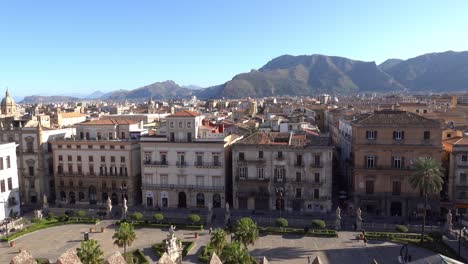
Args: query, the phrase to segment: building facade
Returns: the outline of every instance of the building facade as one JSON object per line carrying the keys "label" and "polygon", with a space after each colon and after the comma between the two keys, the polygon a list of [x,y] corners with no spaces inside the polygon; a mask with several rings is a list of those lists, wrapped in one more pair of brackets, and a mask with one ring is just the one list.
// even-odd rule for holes
{"label": "building facade", "polygon": [[139,123],[127,120],[94,120],[75,125],[77,133],[77,138],[60,139],[52,142],[55,182],[55,191],[54,196],[57,203],[65,206],[69,204],[96,205],[104,205],[109,196],[113,205],[120,205],[126,197],[129,206],[140,204],[141,182],[140,152],[138,138],[133,138],[129,136],[141,130]]}
{"label": "building facade", "polygon": [[257,132],[239,141],[233,145],[233,183],[234,209],[295,211],[308,212],[330,212],[332,204],[331,200],[332,190],[332,154],[333,150],[328,137],[322,137],[317,134],[313,135],[275,132]]}
{"label": "building facade", "polygon": [[[414,173],[412,165],[419,157],[430,157],[440,162],[442,149],[441,134],[441,126],[438,122],[413,113],[402,111],[385,110],[363,115],[351,122],[352,130],[353,187],[354,193],[354,204],[366,213],[387,216],[404,216],[420,214],[424,209],[419,190],[413,189],[409,183],[408,179]],[[431,212],[439,212],[439,195],[430,198]]]}
{"label": "building facade", "polygon": [[226,202],[226,176],[230,174],[227,160],[229,148],[233,136],[225,137],[223,125],[216,125],[204,120],[204,116],[197,112],[184,110],[168,116],[166,120],[166,127],[161,128],[160,133],[153,136],[146,136],[141,138],[142,175],[143,204],[148,207],[195,208],[203,208],[207,207],[218,208],[224,207]]}
{"label": "building facade", "polygon": [[21,214],[20,201],[19,180],[18,175],[16,159],[16,151],[17,145],[14,143],[5,143],[0,145],[0,222],[6,218],[10,217],[14,217]]}
{"label": "building facade", "polygon": [[455,208],[465,214],[468,207],[468,135],[464,135],[464,137],[459,137],[448,139],[443,142],[444,148],[443,159],[446,165],[446,171],[448,175],[447,193],[450,200]]}

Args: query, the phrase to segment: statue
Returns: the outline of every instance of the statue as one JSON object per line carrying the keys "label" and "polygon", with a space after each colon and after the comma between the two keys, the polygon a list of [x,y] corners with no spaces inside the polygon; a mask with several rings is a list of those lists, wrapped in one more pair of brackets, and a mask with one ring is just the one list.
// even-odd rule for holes
{"label": "statue", "polygon": [[341,228],[341,210],[339,206],[338,206],[336,210],[336,216],[335,225],[335,229],[340,230]]}
{"label": "statue", "polygon": [[106,212],[109,217],[111,217],[112,203],[111,199],[109,198],[111,197],[108,197],[106,203]]}
{"label": "statue", "polygon": [[230,207],[228,202],[226,202],[225,207],[226,210],[225,215],[225,225],[228,225],[230,221],[231,214],[230,213]]}
{"label": "statue", "polygon": [[123,198],[123,202],[122,213],[122,218],[125,219],[126,219],[128,209],[127,204],[127,199],[125,198]]}
{"label": "statue", "polygon": [[356,228],[357,230],[361,230],[362,228],[362,212],[360,208],[358,207],[356,211]]}
{"label": "statue", "polygon": [[213,213],[212,212],[212,204],[210,203],[208,203],[208,212],[207,216],[206,221],[208,224],[211,224],[212,220]]}
{"label": "statue", "polygon": [[231,212],[230,211],[230,207],[228,202],[226,202],[225,207],[227,213]]}
{"label": "statue", "polygon": [[47,195],[45,194],[43,194],[43,209],[47,209],[48,207],[48,202]]}
{"label": "statue", "polygon": [[177,228],[173,225],[171,225],[169,229],[169,235],[168,235],[166,240],[165,241],[165,250],[168,258],[172,260],[173,264],[174,263],[180,264],[182,260],[182,247],[181,240],[176,237],[175,234],[175,228]]}
{"label": "statue", "polygon": [[451,210],[449,209],[447,214],[446,217],[446,230],[447,232],[451,232],[452,230],[453,224],[452,226],[452,222],[453,216],[452,218]]}

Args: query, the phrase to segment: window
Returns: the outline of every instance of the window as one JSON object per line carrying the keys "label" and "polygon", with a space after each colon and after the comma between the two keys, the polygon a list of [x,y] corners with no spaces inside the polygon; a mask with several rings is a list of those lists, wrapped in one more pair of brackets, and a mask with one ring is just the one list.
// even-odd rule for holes
{"label": "window", "polygon": [[3,161],[3,157],[1,157],[0,160],[0,170],[3,170],[4,168]]}
{"label": "window", "polygon": [[296,182],[301,182],[301,177],[302,179],[301,175],[302,177],[301,172],[296,172]]}
{"label": "window", "polygon": [[319,189],[314,189],[314,199],[319,199]]}
{"label": "window", "polygon": [[300,188],[296,188],[296,193],[295,197],[297,198],[301,198],[302,196],[302,189]]}
{"label": "window", "polygon": [[161,157],[161,164],[163,165],[167,165],[167,157],[166,153],[160,153]]}
{"label": "window", "polygon": [[68,173],[72,174],[73,173],[73,169],[72,165],[68,165]]}
{"label": "window", "polygon": [[28,168],[29,176],[34,176],[34,167],[33,166],[29,166]]}
{"label": "window", "polygon": [[108,138],[111,139],[113,139],[113,133],[111,132],[108,133]]}
{"label": "window", "polygon": [[248,175],[247,167],[239,167],[238,169],[238,173],[239,179],[245,179],[249,176]]}
{"label": "window", "polygon": [[81,149],[81,145],[77,145],[76,147],[77,149]]}
{"label": "window", "polygon": [[320,181],[320,173],[315,173],[314,177],[314,181],[315,183],[319,183]]}
{"label": "window", "polygon": [[168,183],[168,175],[162,175],[160,176],[161,184],[163,185],[167,185]]}
{"label": "window", "polygon": [[93,146],[92,145],[88,145],[88,149],[93,149]]}
{"label": "window", "polygon": [[105,162],[106,160],[105,156],[101,156],[101,162]]}
{"label": "window", "polygon": [[64,156],[60,155],[58,157],[59,162],[63,161],[63,157]]}
{"label": "window", "polygon": [[396,140],[403,140],[404,138],[404,131],[393,131],[393,139]]}
{"label": "window", "polygon": [[10,168],[11,168],[10,156],[8,156],[6,157],[7,169]]}
{"label": "window", "polygon": [[93,162],[93,156],[89,156],[88,158],[89,162]]}
{"label": "window", "polygon": [[366,194],[373,194],[374,192],[374,181],[370,180],[367,180],[366,183]]}
{"label": "window", "polygon": [[57,169],[57,173],[59,174],[63,174],[63,166],[62,165],[58,165]]}
{"label": "window", "polygon": [[124,145],[120,145],[120,149],[123,150],[125,149],[125,146]]}
{"label": "window", "polygon": [[33,142],[31,141],[29,141],[26,143],[27,147],[27,152],[29,153],[33,153],[34,149],[33,148]]}
{"label": "window", "polygon": [[429,140],[430,138],[430,131],[424,131],[424,140]]}
{"label": "window", "polygon": [[187,142],[192,142],[192,134],[193,133],[189,132],[187,134]]}
{"label": "window", "polygon": [[464,154],[462,155],[461,156],[461,161],[463,162],[467,162],[468,160],[468,154]]}
{"label": "window", "polygon": [[178,185],[186,185],[186,181],[187,177],[184,175],[178,175],[177,180]]}
{"label": "window", "polygon": [[314,163],[316,167],[319,167],[321,163],[321,160],[320,155],[315,155],[314,159]]}
{"label": "window", "polygon": [[398,157],[392,157],[392,168],[401,169],[402,167],[402,157],[396,156]]}
{"label": "window", "polygon": [[175,136],[174,132],[171,132],[170,135],[170,142],[175,142]]}
{"label": "window", "polygon": [[81,161],[81,156],[77,156],[77,162],[81,162],[82,160]]}
{"label": "window", "polygon": [[196,156],[196,165],[199,166],[203,166],[203,153],[197,153]]}
{"label": "window", "polygon": [[101,134],[101,133],[102,132],[97,132],[97,137],[99,141],[102,137]]}
{"label": "window", "polygon": [[12,190],[13,188],[12,179],[10,176],[8,179],[7,177],[8,190]]}
{"label": "window", "polygon": [[151,153],[149,152],[145,152],[144,154],[145,160],[144,158],[145,162],[146,163],[150,163],[151,161]]}
{"label": "window", "polygon": [[94,166],[93,165],[89,165],[89,173],[90,175],[94,175]]}
{"label": "window", "polygon": [[79,165],[78,164],[77,169],[78,174],[80,174],[81,176],[82,172],[82,167],[83,166]]}
{"label": "window", "polygon": [[245,160],[245,156],[243,152],[239,152],[239,154],[238,158],[240,161],[244,161]]}
{"label": "window", "polygon": [[69,162],[73,161],[72,160],[72,156],[70,155],[68,155],[67,160]]}
{"label": "window", "polygon": [[204,186],[204,176],[196,176],[196,182],[197,186]]}
{"label": "window", "polygon": [[377,131],[373,130],[369,130],[371,131],[366,131],[366,138],[369,140],[373,140],[377,139]]}
{"label": "window", "polygon": [[221,166],[220,164],[219,155],[217,154],[213,154],[213,165],[216,166]]}
{"label": "window", "polygon": [[376,167],[375,166],[376,161],[375,163],[376,157],[374,156],[365,156],[366,165],[366,169],[367,168],[371,169]]}
{"label": "window", "polygon": [[172,120],[170,123],[170,128],[174,128],[174,122]]}
{"label": "window", "polygon": [[5,180],[1,180],[0,183],[0,189],[2,193],[5,192],[6,192]]}
{"label": "window", "polygon": [[258,157],[259,159],[263,159],[264,155],[264,152],[263,151],[259,151],[258,153]]}
{"label": "window", "polygon": [[276,167],[274,170],[274,172],[275,178],[277,182],[284,182],[284,176],[286,175],[286,171],[284,167]]}
{"label": "window", "polygon": [[112,145],[111,144],[110,149],[115,149],[115,147],[116,146]]}
{"label": "window", "polygon": [[62,145],[57,145],[58,149],[62,149]]}
{"label": "window", "polygon": [[187,128],[191,128],[191,122],[189,122],[191,121],[187,122]]}
{"label": "window", "polygon": [[184,166],[185,164],[185,153],[181,152],[177,154],[177,165],[179,165]]}
{"label": "window", "polygon": [[301,166],[302,166],[303,162],[302,161],[302,155],[297,155],[296,158],[296,165]]}
{"label": "window", "polygon": [[257,176],[259,180],[264,180],[264,169],[263,167],[259,167],[258,169],[257,167]]}
{"label": "window", "polygon": [[120,159],[121,163],[125,163],[125,156],[121,156]]}
{"label": "window", "polygon": [[399,181],[393,181],[393,185],[392,194],[395,195],[400,195],[401,193],[401,182]]}
{"label": "window", "polygon": [[183,123],[180,121],[179,120],[178,126],[179,128],[183,128]]}
{"label": "window", "polygon": [[72,148],[71,145],[67,145],[67,149],[71,149]]}
{"label": "window", "polygon": [[115,156],[111,156],[111,163],[115,163]]}
{"label": "window", "polygon": [[100,145],[100,149],[105,149],[105,146],[104,145]]}
{"label": "window", "polygon": [[217,176],[213,176],[212,178],[212,182],[213,186],[222,186],[221,177]]}
{"label": "window", "polygon": [[460,184],[466,184],[467,182],[467,177],[466,173],[462,172],[460,174]]}
{"label": "window", "polygon": [[125,139],[126,138],[125,133],[126,132],[121,132],[121,139]]}
{"label": "window", "polygon": [[282,151],[278,151],[277,155],[278,159],[283,159],[283,152]]}
{"label": "window", "polygon": [[448,133],[447,136],[447,138],[451,138],[451,133]]}

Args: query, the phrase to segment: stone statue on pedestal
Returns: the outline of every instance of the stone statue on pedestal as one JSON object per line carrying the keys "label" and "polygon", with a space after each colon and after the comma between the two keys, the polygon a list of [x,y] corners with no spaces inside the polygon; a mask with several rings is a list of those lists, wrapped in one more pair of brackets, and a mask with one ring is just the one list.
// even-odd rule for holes
{"label": "stone statue on pedestal", "polygon": [[122,216],[122,219],[126,219],[127,217],[127,213],[128,209],[127,204],[127,199],[125,198],[123,198]]}
{"label": "stone statue on pedestal", "polygon": [[360,208],[358,207],[356,211],[356,228],[357,230],[361,230],[362,228],[362,212]]}
{"label": "stone statue on pedestal", "polygon": [[452,217],[453,219],[451,212],[451,210],[448,210],[448,212],[446,216],[446,220],[445,231],[447,232],[451,232],[452,230],[453,225],[452,224]]}
{"label": "stone statue on pedestal", "polygon": [[212,220],[212,216],[213,214],[212,209],[212,205],[210,202],[208,205],[208,212],[207,216],[206,221],[208,224],[211,224]]}
{"label": "stone statue on pedestal", "polygon": [[48,209],[49,206],[48,203],[47,195],[45,193],[43,196],[43,209]]}
{"label": "stone statue on pedestal", "polygon": [[336,214],[335,227],[336,230],[340,230],[341,228],[341,210],[339,206],[338,206],[336,210]]}
{"label": "stone statue on pedestal", "polygon": [[228,225],[231,215],[230,212],[230,207],[228,202],[226,202],[225,207],[226,212],[225,213],[225,225]]}
{"label": "stone statue on pedestal", "polygon": [[111,197],[108,197],[106,203],[106,213],[109,218],[111,218],[112,202],[110,198]]}
{"label": "stone statue on pedestal", "polygon": [[180,264],[182,261],[182,245],[180,239],[178,239],[175,235],[175,226],[171,225],[169,229],[169,235],[168,235],[166,240],[165,241],[165,250],[169,258],[175,263]]}

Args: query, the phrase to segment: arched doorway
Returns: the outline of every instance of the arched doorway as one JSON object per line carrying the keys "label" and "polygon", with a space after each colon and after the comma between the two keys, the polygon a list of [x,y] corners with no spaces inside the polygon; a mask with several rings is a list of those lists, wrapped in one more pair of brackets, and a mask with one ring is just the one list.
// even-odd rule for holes
{"label": "arched doorway", "polygon": [[76,202],[75,193],[73,192],[69,192],[69,203],[71,204],[75,204]]}
{"label": "arched doorway", "polygon": [[118,197],[116,193],[112,193],[111,198],[112,205],[118,205]]}
{"label": "arched doorway", "polygon": [[390,208],[390,212],[391,216],[402,216],[402,206],[401,202],[392,202]]}
{"label": "arched doorway", "polygon": [[220,208],[221,206],[221,198],[220,194],[213,194],[213,208]]}
{"label": "arched doorway", "polygon": [[185,192],[179,192],[178,197],[178,207],[181,208],[185,208],[187,207],[186,196]]}
{"label": "arched doorway", "polygon": [[66,201],[66,195],[65,191],[61,191],[60,194],[60,200],[62,201]]}
{"label": "arched doorway", "polygon": [[97,197],[96,186],[95,188],[92,184],[89,188],[89,204],[97,204]]}
{"label": "arched doorway", "polygon": [[196,201],[197,207],[205,207],[205,198],[203,193],[198,193],[196,197]]}
{"label": "arched doorway", "polygon": [[102,197],[102,202],[105,203],[106,203],[106,202],[108,198],[108,195],[105,191],[104,193],[103,191],[102,195],[101,199]]}

